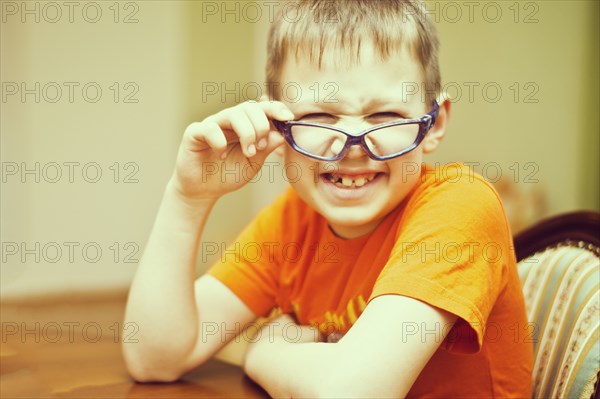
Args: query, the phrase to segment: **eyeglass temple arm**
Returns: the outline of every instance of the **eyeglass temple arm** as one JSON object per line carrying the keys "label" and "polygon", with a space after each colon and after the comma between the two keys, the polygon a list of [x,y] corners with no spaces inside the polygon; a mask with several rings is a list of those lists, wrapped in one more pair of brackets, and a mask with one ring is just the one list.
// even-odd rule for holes
{"label": "eyeglass temple arm", "polygon": [[433,100],[433,109],[427,115],[431,116],[431,123],[429,126],[431,129],[435,124],[435,123],[437,120],[437,116],[440,109],[440,107],[437,102],[438,101]]}
{"label": "eyeglass temple arm", "polygon": [[271,123],[272,122],[276,129],[283,133],[285,129],[286,123],[286,122],[281,121],[274,119],[270,119]]}
{"label": "eyeglass temple arm", "polygon": [[430,128],[434,126],[436,122],[439,110],[439,106],[436,100],[434,100],[433,103],[433,107],[432,111],[427,115],[430,115],[432,119],[431,120]]}

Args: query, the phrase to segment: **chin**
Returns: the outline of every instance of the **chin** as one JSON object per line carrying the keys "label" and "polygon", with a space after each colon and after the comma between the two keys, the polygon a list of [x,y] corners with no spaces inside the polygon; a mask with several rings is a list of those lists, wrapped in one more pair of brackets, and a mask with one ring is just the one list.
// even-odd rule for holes
{"label": "chin", "polygon": [[[379,223],[383,220],[383,216],[378,215],[377,212],[367,212],[355,208],[341,209],[325,210],[321,213],[335,232],[339,234],[340,231],[351,231],[356,233],[350,233],[351,236],[357,236],[366,234],[374,230]],[[342,234],[342,236],[349,235],[347,234]],[[352,237],[343,237],[346,238],[354,238]]]}

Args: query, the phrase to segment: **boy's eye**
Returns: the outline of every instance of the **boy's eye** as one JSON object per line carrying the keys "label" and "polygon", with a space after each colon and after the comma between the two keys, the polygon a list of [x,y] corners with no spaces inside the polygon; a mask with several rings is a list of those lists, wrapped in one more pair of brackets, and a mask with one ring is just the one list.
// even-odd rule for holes
{"label": "boy's eye", "polygon": [[369,114],[368,120],[372,123],[377,124],[395,121],[400,120],[407,119],[409,119],[404,116],[395,112],[382,112],[370,115]]}
{"label": "boy's eye", "polygon": [[338,120],[338,118],[333,115],[324,113],[311,113],[313,114],[308,114],[303,116],[298,119],[300,121],[316,123],[331,124],[335,124]]}
{"label": "boy's eye", "polygon": [[[378,113],[372,114],[366,117],[367,122],[374,124],[379,124],[386,123],[399,120],[410,119],[405,116],[396,112],[380,112]],[[333,115],[325,113],[312,113],[299,117],[298,121],[310,122],[315,123],[332,124],[336,124],[339,120],[339,118]]]}

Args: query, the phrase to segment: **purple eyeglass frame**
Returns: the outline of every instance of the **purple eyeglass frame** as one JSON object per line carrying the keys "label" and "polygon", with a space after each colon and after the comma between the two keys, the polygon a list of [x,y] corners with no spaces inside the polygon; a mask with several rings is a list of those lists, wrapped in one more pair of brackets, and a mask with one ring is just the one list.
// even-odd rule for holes
{"label": "purple eyeglass frame", "polygon": [[[422,141],[427,133],[435,124],[438,115],[439,107],[438,103],[434,99],[432,110],[420,118],[391,122],[375,126],[356,134],[334,126],[326,124],[297,121],[284,121],[272,120],[273,124],[295,151],[312,158],[324,161],[336,161],[342,159],[348,152],[353,145],[359,145],[367,154],[371,159],[383,161],[395,158],[403,155],[415,149]],[[333,157],[324,157],[309,153],[297,146],[292,136],[291,132],[292,126],[310,126],[328,129],[343,133],[347,138],[344,147],[340,153]],[[411,146],[397,153],[385,156],[379,156],[372,153],[369,149],[365,141],[365,136],[374,131],[393,126],[406,125],[409,124],[419,124],[419,131],[415,140]]]}

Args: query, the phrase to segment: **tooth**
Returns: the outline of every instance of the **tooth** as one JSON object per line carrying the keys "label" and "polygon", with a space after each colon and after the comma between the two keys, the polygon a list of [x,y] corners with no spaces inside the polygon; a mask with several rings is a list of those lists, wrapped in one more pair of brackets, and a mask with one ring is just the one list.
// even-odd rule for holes
{"label": "tooth", "polygon": [[365,183],[365,178],[363,177],[358,177],[354,182],[354,183],[356,187],[360,187],[364,185]]}
{"label": "tooth", "polygon": [[353,180],[347,177],[343,177],[342,180],[342,184],[347,187],[350,187],[352,184]]}

